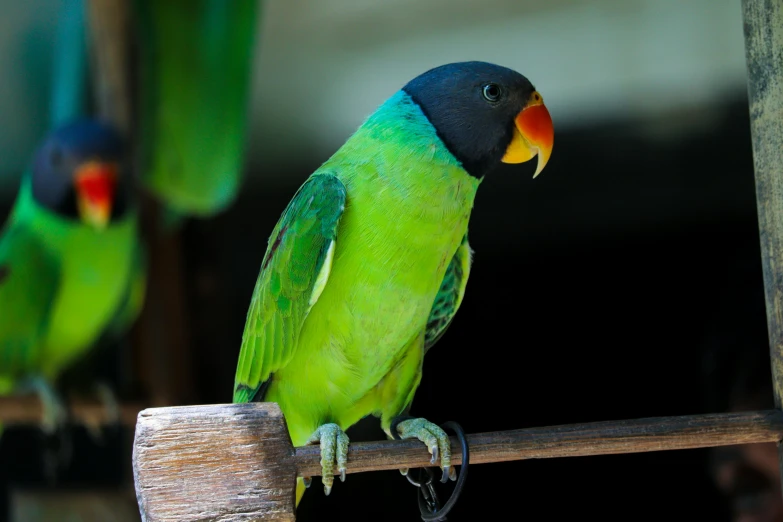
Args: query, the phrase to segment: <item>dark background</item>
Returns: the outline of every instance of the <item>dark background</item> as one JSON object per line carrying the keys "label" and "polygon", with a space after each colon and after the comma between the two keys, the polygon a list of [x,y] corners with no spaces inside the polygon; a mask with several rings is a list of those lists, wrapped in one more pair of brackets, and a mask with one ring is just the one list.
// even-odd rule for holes
{"label": "dark background", "polygon": [[[661,132],[648,120],[624,119],[557,132],[553,158],[541,176],[532,181],[533,165],[502,166],[483,181],[469,226],[474,263],[464,302],[452,326],[426,358],[423,378],[411,412],[438,423],[456,419],[468,433],[572,423],[725,411],[737,353],[753,354],[769,379],[752,159],[746,98],[741,93],[705,114],[687,116],[708,122],[679,132]],[[640,454],[528,461],[472,466],[465,491],[448,520],[552,519],[565,521],[592,515],[607,521],[644,520],[730,520],[730,502],[718,493],[709,474],[707,449]],[[324,158],[310,158],[310,163],[286,173],[287,183],[244,191],[234,207],[212,220],[190,220],[182,234],[192,377],[189,403],[230,402],[234,371],[247,307],[270,231],[299,184]],[[76,429],[74,459],[54,485],[46,485],[36,453],[43,441],[34,430],[12,430],[0,440],[0,471],[7,495],[13,489],[130,487],[130,431],[110,432],[103,446],[93,444]],[[318,478],[300,505],[298,520],[419,520],[414,488],[396,471],[350,475],[325,498]],[[384,438],[373,417],[348,432],[354,441]],[[132,378],[121,390],[124,398],[145,397]],[[119,357],[112,355],[103,369],[115,377]]]}

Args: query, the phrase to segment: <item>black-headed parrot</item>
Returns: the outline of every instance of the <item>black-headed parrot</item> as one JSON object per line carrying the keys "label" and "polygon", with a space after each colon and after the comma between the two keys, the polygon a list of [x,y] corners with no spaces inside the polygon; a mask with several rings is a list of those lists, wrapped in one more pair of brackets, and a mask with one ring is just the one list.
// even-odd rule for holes
{"label": "black-headed parrot", "polygon": [[[407,414],[422,376],[422,359],[448,328],[464,298],[473,255],[468,242],[468,224],[477,190],[485,176],[500,163],[520,163],[538,157],[537,176],[548,162],[553,146],[553,123],[541,96],[527,78],[512,70],[482,61],[439,66],[413,79],[381,105],[335,153],[305,181],[286,208],[271,235],[248,310],[234,384],[233,402],[265,401],[278,403],[286,418],[294,445],[321,443],[324,491],[329,495],[336,473],[344,480],[349,440],[344,431],[365,416],[376,415],[390,438],[393,420]],[[416,417],[397,423],[398,436],[423,441],[443,470],[443,479],[454,478],[448,436],[438,425]],[[297,504],[309,482],[306,478],[297,484]]]}

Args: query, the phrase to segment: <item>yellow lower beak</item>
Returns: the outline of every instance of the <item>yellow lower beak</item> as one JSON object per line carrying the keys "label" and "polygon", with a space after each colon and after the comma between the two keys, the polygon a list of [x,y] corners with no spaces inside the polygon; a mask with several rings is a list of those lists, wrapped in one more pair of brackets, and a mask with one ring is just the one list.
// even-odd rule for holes
{"label": "yellow lower beak", "polygon": [[540,95],[534,92],[525,108],[515,117],[515,125],[514,134],[503,158],[503,162],[512,164],[526,162],[538,155],[538,161],[537,168],[533,177],[537,177],[546,165],[551,155],[553,145],[554,133],[552,119]]}

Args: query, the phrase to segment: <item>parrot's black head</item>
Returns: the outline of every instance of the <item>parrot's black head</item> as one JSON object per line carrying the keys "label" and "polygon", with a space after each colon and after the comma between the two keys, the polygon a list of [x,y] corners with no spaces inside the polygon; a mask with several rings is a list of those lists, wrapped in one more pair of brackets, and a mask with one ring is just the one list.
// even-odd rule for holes
{"label": "parrot's black head", "polygon": [[32,164],[32,195],[38,204],[63,217],[77,219],[95,228],[103,228],[111,221],[122,217],[127,209],[131,193],[129,179],[120,171],[124,161],[123,141],[117,131],[110,125],[94,120],[84,119],[62,125],[51,132],[37,151]]}
{"label": "parrot's black head", "polygon": [[551,118],[541,96],[527,78],[513,70],[486,62],[463,62],[444,65],[430,70],[410,81],[403,89],[421,108],[446,146],[470,174],[480,177],[500,163],[520,163],[538,156],[537,176],[549,159],[553,143],[553,127]]}

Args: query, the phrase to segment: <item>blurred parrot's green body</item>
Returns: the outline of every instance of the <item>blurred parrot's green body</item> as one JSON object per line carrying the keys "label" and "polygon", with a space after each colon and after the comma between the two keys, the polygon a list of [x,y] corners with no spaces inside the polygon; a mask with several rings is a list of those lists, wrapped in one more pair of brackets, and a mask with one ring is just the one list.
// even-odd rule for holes
{"label": "blurred parrot's green body", "polygon": [[21,378],[38,375],[51,382],[73,362],[88,351],[104,331],[125,329],[137,316],[143,303],[145,272],[137,236],[136,215],[132,212],[100,232],[77,221],[64,219],[39,206],[32,198],[29,172],[24,178],[15,206],[0,239],[0,393],[9,393]]}
{"label": "blurred parrot's green body", "polygon": [[134,0],[138,22],[140,113],[142,163],[142,182],[157,195],[174,214],[207,216],[224,209],[233,201],[240,186],[243,166],[253,52],[259,0]]}
{"label": "blurred parrot's green body", "polygon": [[[467,241],[467,227],[479,181],[468,174],[441,141],[418,105],[402,90],[380,107],[328,161],[303,184],[272,233],[249,310],[236,376],[234,402],[260,400],[278,403],[285,415],[294,445],[303,445],[320,425],[333,422],[346,429],[368,414],[379,416],[387,433],[392,419],[408,410],[421,377],[423,354],[447,328],[462,300],[470,268],[470,251]],[[300,481],[297,501],[304,492]]]}

